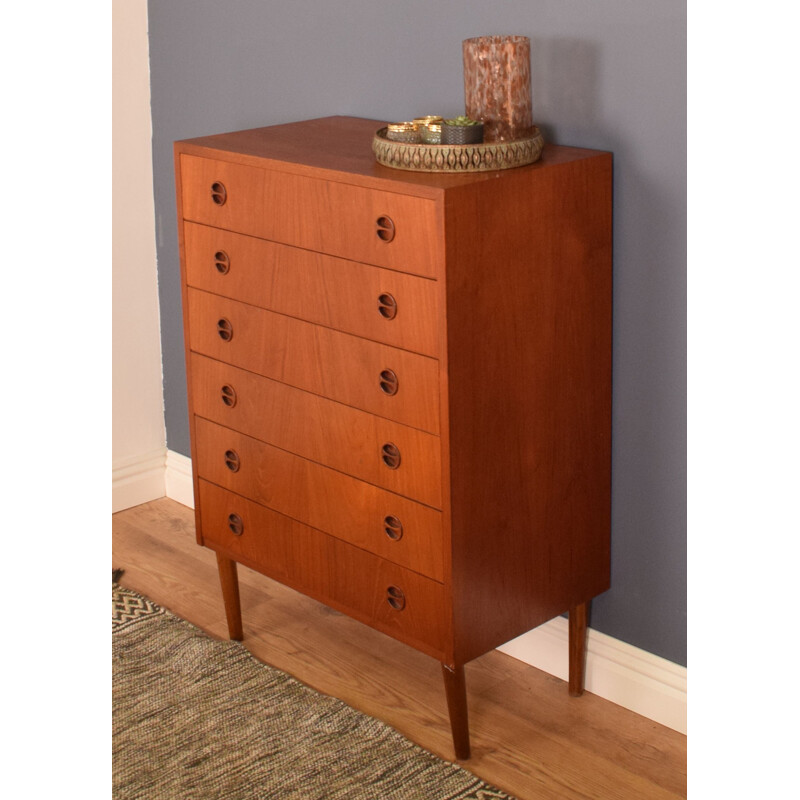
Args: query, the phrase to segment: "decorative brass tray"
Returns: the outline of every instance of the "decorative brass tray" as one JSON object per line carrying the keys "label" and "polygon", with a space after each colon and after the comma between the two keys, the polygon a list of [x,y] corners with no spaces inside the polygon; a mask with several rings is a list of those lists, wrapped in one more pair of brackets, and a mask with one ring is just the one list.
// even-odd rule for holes
{"label": "decorative brass tray", "polygon": [[386,138],[387,127],[379,129],[374,136],[372,147],[378,162],[389,167],[411,171],[457,173],[491,171],[519,167],[535,162],[540,158],[544,143],[541,132],[535,125],[530,136],[513,141],[458,145],[398,142]]}

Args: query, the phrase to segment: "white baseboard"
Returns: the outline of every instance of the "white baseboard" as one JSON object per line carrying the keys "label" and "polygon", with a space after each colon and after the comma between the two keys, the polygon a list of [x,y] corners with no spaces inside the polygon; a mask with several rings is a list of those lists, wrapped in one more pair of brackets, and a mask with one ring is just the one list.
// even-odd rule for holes
{"label": "white baseboard", "polygon": [[115,463],[112,469],[112,513],[166,496],[191,508],[194,507],[193,485],[190,458],[162,447],[150,452]]}
{"label": "white baseboard", "polygon": [[165,485],[165,493],[167,497],[194,509],[194,498],[191,459],[174,451],[168,450],[166,454]]}
{"label": "white baseboard", "polygon": [[[682,733],[687,731],[687,673],[686,668],[594,630],[588,630],[585,690]],[[191,459],[171,450],[163,450],[150,455],[150,460],[143,459],[139,465],[128,465],[126,470],[115,470],[115,510],[166,496],[193,509],[194,505]],[[497,648],[502,652],[564,680],[568,679],[568,624],[566,619],[559,617]],[[117,507],[117,492],[121,500],[134,496],[137,501]],[[150,489],[151,496],[145,496]]]}
{"label": "white baseboard", "polygon": [[165,493],[165,471],[166,447],[161,447],[149,452],[115,462],[112,466],[112,513],[163,497]]}
{"label": "white baseboard", "polygon": [[[687,672],[686,668],[597,631],[590,629],[587,636],[587,651],[585,689],[592,693],[682,733],[687,733]],[[568,680],[568,621],[564,618],[558,617],[498,648],[501,651],[564,680]]]}

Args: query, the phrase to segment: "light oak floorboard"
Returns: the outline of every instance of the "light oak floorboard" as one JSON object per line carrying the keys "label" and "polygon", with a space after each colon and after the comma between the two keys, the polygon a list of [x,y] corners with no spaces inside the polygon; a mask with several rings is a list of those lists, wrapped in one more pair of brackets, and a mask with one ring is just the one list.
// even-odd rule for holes
{"label": "light oak floorboard", "polygon": [[[565,682],[495,650],[465,666],[473,757],[464,764],[471,772],[523,800],[575,800],[579,799],[634,800],[686,797],[686,737],[592,694],[570,699]],[[289,673],[305,683],[391,725],[419,745],[450,761],[454,757],[439,663],[422,654],[240,565],[239,573],[245,645],[259,659]],[[113,567],[125,569],[120,583],[141,593],[218,638],[228,638],[214,552],[196,545],[193,510],[166,498],[113,514]]]}

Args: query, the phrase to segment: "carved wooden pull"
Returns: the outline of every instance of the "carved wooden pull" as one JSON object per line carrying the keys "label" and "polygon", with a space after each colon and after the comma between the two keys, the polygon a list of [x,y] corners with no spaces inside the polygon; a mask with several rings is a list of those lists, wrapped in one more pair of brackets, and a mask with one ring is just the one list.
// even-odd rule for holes
{"label": "carved wooden pull", "polygon": [[378,298],[378,310],[382,317],[388,320],[394,319],[397,313],[397,303],[394,297],[388,293],[382,293]]}
{"label": "carved wooden pull", "polygon": [[230,259],[228,255],[225,251],[219,250],[214,255],[214,265],[217,271],[221,274],[227,274],[230,269]]}
{"label": "carved wooden pull", "polygon": [[401,539],[403,535],[403,527],[401,522],[395,515],[387,515],[384,519],[384,530],[387,536],[394,541],[397,541]]}
{"label": "carved wooden pull", "polygon": [[400,465],[401,459],[401,455],[398,447],[392,443],[387,443],[383,445],[381,452],[383,461],[390,469],[397,469]]}
{"label": "carved wooden pull", "polygon": [[227,450],[224,455],[225,459],[225,466],[234,473],[239,471],[240,467],[240,458],[237,452],[233,450]]}
{"label": "carved wooden pull", "polygon": [[223,183],[217,181],[212,184],[211,189],[211,198],[214,203],[220,206],[224,205],[227,199],[227,191]]}
{"label": "carved wooden pull", "polygon": [[381,240],[387,243],[392,241],[395,236],[395,225],[392,219],[387,216],[380,216],[377,221],[377,229],[376,233]]}
{"label": "carved wooden pull", "polygon": [[222,401],[227,407],[231,408],[235,406],[237,401],[237,395],[235,389],[230,385],[226,384],[221,387],[220,395]]}
{"label": "carved wooden pull", "polygon": [[228,525],[233,534],[237,536],[241,536],[245,527],[242,518],[238,514],[232,513],[228,517]]}
{"label": "carved wooden pull", "polygon": [[401,611],[405,608],[406,600],[404,593],[401,589],[395,586],[389,586],[387,589],[387,601],[391,607],[396,610]]}
{"label": "carved wooden pull", "polygon": [[392,396],[396,394],[399,388],[399,382],[396,373],[390,369],[385,369],[380,374],[380,380],[379,384],[381,391],[387,395]]}
{"label": "carved wooden pull", "polygon": [[218,334],[223,341],[229,342],[233,337],[233,327],[229,320],[225,318],[221,318],[217,324],[217,330]]}

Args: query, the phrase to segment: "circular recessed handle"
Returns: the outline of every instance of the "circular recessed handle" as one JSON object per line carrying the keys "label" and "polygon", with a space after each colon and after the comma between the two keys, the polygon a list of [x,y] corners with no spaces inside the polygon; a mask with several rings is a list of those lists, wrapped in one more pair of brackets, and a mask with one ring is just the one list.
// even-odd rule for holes
{"label": "circular recessed handle", "polygon": [[378,310],[382,317],[388,320],[394,319],[397,313],[397,303],[394,297],[388,293],[382,293],[378,298]]}
{"label": "circular recessed handle", "polygon": [[232,513],[228,517],[228,526],[232,533],[237,536],[243,535],[244,525],[242,518],[238,514]]}
{"label": "circular recessed handle", "polygon": [[225,461],[225,466],[232,472],[238,472],[240,468],[240,458],[237,452],[233,449],[225,451],[224,455]]}
{"label": "circular recessed handle", "polygon": [[216,270],[221,274],[227,274],[230,269],[230,257],[225,251],[219,250],[214,255],[214,265]]}
{"label": "circular recessed handle", "polygon": [[216,181],[211,186],[211,200],[217,205],[221,206],[225,204],[227,199],[227,192],[226,188],[222,182]]}
{"label": "circular recessed handle", "polygon": [[387,515],[384,519],[384,531],[389,538],[394,541],[399,541],[403,535],[403,527],[401,522],[395,515]]}
{"label": "circular recessed handle", "polygon": [[399,388],[399,382],[396,373],[390,369],[385,369],[380,374],[380,378],[379,385],[382,392],[387,395],[392,396],[396,394]]}
{"label": "circular recessed handle", "polygon": [[392,219],[387,216],[382,216],[377,219],[376,224],[377,228],[376,231],[378,238],[387,243],[391,242],[395,236],[395,225]]}
{"label": "circular recessed handle", "polygon": [[393,586],[389,586],[387,589],[387,601],[391,607],[398,611],[402,611],[405,607],[406,603],[406,599],[403,591],[399,587]]}
{"label": "circular recessed handle", "polygon": [[230,384],[226,384],[221,387],[220,393],[220,397],[224,405],[230,408],[235,407],[237,400],[237,394],[234,388]]}
{"label": "circular recessed handle", "polygon": [[401,459],[401,455],[398,447],[392,443],[385,443],[381,450],[382,459],[385,465],[392,469],[397,469],[400,465]]}
{"label": "circular recessed handle", "polygon": [[217,331],[220,338],[224,341],[229,342],[233,337],[233,328],[231,322],[225,318],[218,319],[217,327]]}

